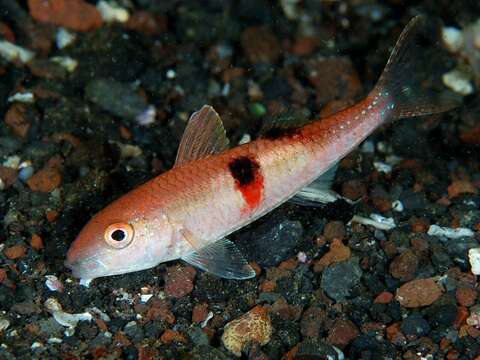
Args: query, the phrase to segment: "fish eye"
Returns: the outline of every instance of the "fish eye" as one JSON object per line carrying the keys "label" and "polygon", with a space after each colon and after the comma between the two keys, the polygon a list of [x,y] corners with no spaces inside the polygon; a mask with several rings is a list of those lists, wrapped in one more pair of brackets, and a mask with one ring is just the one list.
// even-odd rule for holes
{"label": "fish eye", "polygon": [[126,223],[116,223],[109,225],[105,232],[104,238],[107,244],[115,248],[123,248],[130,244],[133,239],[134,232],[133,228],[130,224]]}

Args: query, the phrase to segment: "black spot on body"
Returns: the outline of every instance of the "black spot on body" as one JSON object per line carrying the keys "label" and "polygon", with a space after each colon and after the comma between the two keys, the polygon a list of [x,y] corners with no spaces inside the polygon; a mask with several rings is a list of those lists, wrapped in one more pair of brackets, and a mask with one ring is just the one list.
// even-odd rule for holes
{"label": "black spot on body", "polygon": [[283,138],[288,138],[292,137],[297,134],[298,134],[300,129],[296,127],[290,128],[280,128],[276,127],[278,128],[271,128],[264,132],[262,136],[262,138],[270,140],[277,140]]}
{"label": "black spot on body", "polygon": [[255,181],[257,172],[260,167],[258,163],[253,159],[246,156],[240,156],[240,157],[233,159],[228,165],[233,178],[237,181],[240,186],[245,186],[250,184]]}

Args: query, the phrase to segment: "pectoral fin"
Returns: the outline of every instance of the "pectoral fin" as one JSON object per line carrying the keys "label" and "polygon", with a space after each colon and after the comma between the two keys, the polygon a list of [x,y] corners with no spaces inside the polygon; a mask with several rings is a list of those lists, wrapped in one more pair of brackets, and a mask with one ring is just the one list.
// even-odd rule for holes
{"label": "pectoral fin", "polygon": [[[255,276],[255,272],[240,252],[234,243],[225,238],[223,238],[200,249],[192,252],[182,257],[182,260],[205,271],[226,279],[231,279],[242,280],[251,278]],[[191,240],[190,238],[189,243],[196,242]]]}

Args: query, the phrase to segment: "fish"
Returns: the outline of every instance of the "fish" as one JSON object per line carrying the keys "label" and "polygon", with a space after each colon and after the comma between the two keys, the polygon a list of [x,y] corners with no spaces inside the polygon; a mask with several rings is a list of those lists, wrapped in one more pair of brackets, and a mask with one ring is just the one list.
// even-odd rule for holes
{"label": "fish", "polygon": [[151,268],[161,263],[180,259],[200,269],[225,279],[244,280],[255,276],[255,271],[241,252],[228,236],[237,230],[251,223],[289,200],[308,206],[314,206],[333,198],[330,188],[338,162],[361,143],[378,127],[397,119],[437,113],[449,110],[458,105],[457,99],[441,90],[426,90],[416,75],[418,53],[423,51],[427,29],[425,16],[417,16],[410,21],[402,32],[376,85],[364,99],[349,108],[323,119],[315,119],[304,125],[271,122],[257,140],[231,148],[219,115],[212,106],[206,105],[190,117],[180,143],[174,167],[125,194],[94,215],[79,233],[67,252],[65,266],[85,284],[96,278],[127,273]]}

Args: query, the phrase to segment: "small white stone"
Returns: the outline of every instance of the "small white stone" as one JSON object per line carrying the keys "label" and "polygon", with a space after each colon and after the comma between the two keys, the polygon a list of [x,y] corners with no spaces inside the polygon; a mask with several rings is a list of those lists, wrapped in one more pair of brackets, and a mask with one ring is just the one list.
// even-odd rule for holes
{"label": "small white stone", "polygon": [[90,283],[94,280],[92,279],[82,279],[84,278],[80,279],[79,283],[80,285],[88,288],[90,285]]}
{"label": "small white stone", "polygon": [[402,212],[404,210],[404,206],[402,202],[400,200],[396,200],[392,202],[392,209],[397,212]]}
{"label": "small white stone", "polygon": [[464,38],[463,33],[460,29],[453,27],[444,27],[442,30],[442,39],[444,43],[448,50],[454,53],[459,52],[462,48],[464,45]]}
{"label": "small white stone", "polygon": [[58,64],[71,73],[75,71],[75,70],[78,66],[78,61],[68,56],[55,56],[57,57],[52,57],[50,60]]}
{"label": "small white stone", "polygon": [[58,49],[62,49],[68,46],[73,43],[73,42],[76,38],[76,35],[68,30],[62,27],[60,28],[59,28],[56,34],[56,44]]}
{"label": "small white stone", "polygon": [[154,123],[156,118],[156,110],[155,106],[151,105],[149,105],[144,111],[135,117],[136,122],[140,125],[142,126],[146,126],[150,125]]}
{"label": "small white stone", "polygon": [[149,298],[153,297],[153,294],[143,294],[140,296],[140,300],[142,303],[146,303],[151,299]]}
{"label": "small white stone", "polygon": [[29,50],[13,44],[9,42],[4,40],[0,40],[0,55],[8,61],[12,61],[19,60],[24,63],[26,63],[33,59],[35,55],[35,53]]}
{"label": "small white stone", "polygon": [[386,163],[378,161],[374,161],[373,166],[374,164],[375,169],[380,172],[389,173],[392,171],[392,166]]}
{"label": "small white stone", "polygon": [[10,326],[10,322],[6,319],[0,319],[0,332],[1,332],[5,330]]}
{"label": "small white stone", "polygon": [[8,102],[16,102],[29,103],[33,103],[35,102],[35,98],[33,93],[28,92],[24,93],[19,93],[21,92],[17,93],[16,93],[8,98]]}
{"label": "small white stone", "polygon": [[176,77],[176,73],[175,70],[171,69],[169,69],[168,71],[167,69],[166,75],[167,79],[174,79]]}
{"label": "small white stone", "polygon": [[473,86],[470,79],[469,75],[459,70],[455,69],[451,71],[446,73],[442,75],[442,80],[445,86],[446,86],[455,92],[461,95],[465,96],[473,93]]}
{"label": "small white stone", "polygon": [[434,224],[430,226],[428,231],[427,234],[431,236],[443,236],[450,239],[456,239],[464,237],[470,237],[474,236],[474,232],[471,230],[467,228],[454,228],[442,227]]}
{"label": "small white stone", "polygon": [[52,275],[46,275],[45,277],[46,279],[45,284],[49,290],[54,291],[63,292],[64,288],[63,284],[62,283],[56,276]]}
{"label": "small white stone", "polygon": [[386,218],[378,214],[371,214],[369,219],[358,215],[354,215],[351,221],[352,222],[356,222],[364,225],[371,226],[372,226],[380,230],[390,230],[396,227],[396,226],[395,222],[393,218]]}
{"label": "small white stone", "polygon": [[33,344],[32,342],[31,349],[33,350],[38,348],[42,348],[45,346],[40,342],[34,342]]}
{"label": "small white stone", "polygon": [[9,156],[2,164],[3,166],[15,169],[18,169],[21,162],[21,157],[17,155],[11,155],[13,156]]}
{"label": "small white stone", "polygon": [[468,255],[471,267],[471,272],[475,275],[480,275],[480,248],[474,248],[469,250]]}
{"label": "small white stone", "polygon": [[100,13],[104,21],[108,23],[115,22],[119,22],[124,23],[128,21],[130,15],[127,10],[117,5],[114,1],[109,2],[102,0],[97,3],[97,9]]}
{"label": "small white stone", "polygon": [[242,145],[250,142],[251,141],[251,137],[250,134],[246,133],[245,134],[244,133],[238,143],[238,145]]}

